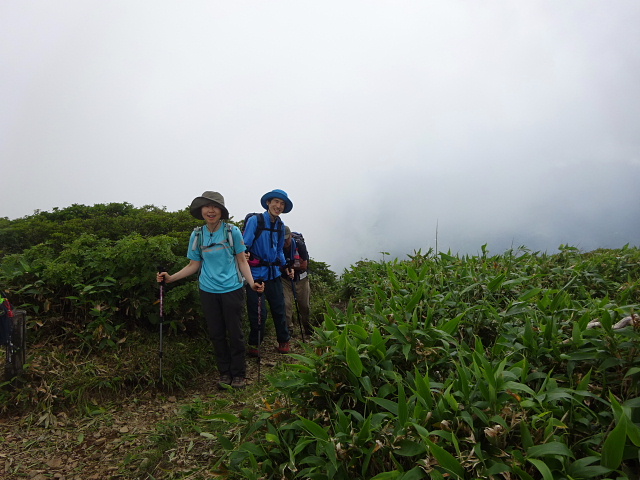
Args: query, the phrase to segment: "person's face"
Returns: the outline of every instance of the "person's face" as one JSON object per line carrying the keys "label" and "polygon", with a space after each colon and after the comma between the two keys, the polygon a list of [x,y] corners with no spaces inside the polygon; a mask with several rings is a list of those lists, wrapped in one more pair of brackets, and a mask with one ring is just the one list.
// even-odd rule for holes
{"label": "person's face", "polygon": [[285,201],[279,198],[274,198],[267,201],[268,210],[271,215],[275,216],[279,216],[283,211],[285,207]]}
{"label": "person's face", "polygon": [[201,212],[204,219],[207,223],[211,225],[215,224],[221,220],[222,209],[217,206],[213,204],[209,204],[202,207]]}

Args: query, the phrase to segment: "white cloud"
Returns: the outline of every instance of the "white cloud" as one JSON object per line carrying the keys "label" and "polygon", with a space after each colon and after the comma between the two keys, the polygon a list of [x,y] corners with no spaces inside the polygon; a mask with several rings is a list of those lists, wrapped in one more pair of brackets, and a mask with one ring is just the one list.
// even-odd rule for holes
{"label": "white cloud", "polygon": [[5,189],[0,215],[12,218],[77,203],[131,202],[136,205],[153,204],[177,211],[205,190],[221,190],[235,218],[260,208],[259,196],[275,187],[288,190],[296,206],[284,219],[305,233],[313,256],[339,269],[361,258],[378,258],[381,250],[399,255],[434,245],[437,224],[439,248],[475,252],[486,240],[506,249],[514,242],[548,250],[572,241],[589,248],[637,241],[638,196],[630,182],[638,172],[640,107],[638,91],[640,58],[640,6],[634,1],[617,1],[615,6],[591,1],[516,3],[503,1],[434,3],[413,1],[321,2],[76,2],[4,2],[0,7],[0,60],[6,67],[0,80],[0,154],[4,174],[13,180]]}

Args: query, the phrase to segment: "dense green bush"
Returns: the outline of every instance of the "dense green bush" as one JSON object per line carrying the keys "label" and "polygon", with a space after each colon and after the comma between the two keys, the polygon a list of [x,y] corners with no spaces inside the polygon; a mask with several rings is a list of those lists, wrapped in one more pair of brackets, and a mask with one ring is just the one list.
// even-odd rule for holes
{"label": "dense green bush", "polygon": [[79,236],[85,233],[90,233],[106,239],[116,240],[133,233],[137,233],[144,237],[167,235],[181,237],[188,234],[201,223],[190,215],[187,208],[178,212],[168,212],[164,209],[149,205],[139,208],[127,203],[111,203],[88,206],[75,204],[63,209],[54,208],[52,212],[37,211],[32,215],[14,220],[0,219],[0,256],[15,253],[20,253],[33,246],[44,243],[48,243],[56,248],[72,242]]}
{"label": "dense green bush", "polygon": [[[523,248],[489,257],[484,246],[482,256],[423,255],[418,252],[407,262],[360,262],[344,275],[342,292],[352,295],[347,311],[328,309],[323,330],[318,330],[305,355],[294,356],[296,363],[271,380],[281,395],[278,405],[246,421],[238,417],[234,422],[236,441],[218,437],[228,450],[224,464],[243,478],[383,479],[444,478],[509,478],[536,479],[638,478],[640,443],[640,399],[638,389],[640,370],[640,334],[636,326],[613,330],[613,324],[639,308],[640,251],[634,247],[581,254],[575,249],[563,246],[559,255],[533,253]],[[601,327],[589,328],[589,322],[599,320]]]}

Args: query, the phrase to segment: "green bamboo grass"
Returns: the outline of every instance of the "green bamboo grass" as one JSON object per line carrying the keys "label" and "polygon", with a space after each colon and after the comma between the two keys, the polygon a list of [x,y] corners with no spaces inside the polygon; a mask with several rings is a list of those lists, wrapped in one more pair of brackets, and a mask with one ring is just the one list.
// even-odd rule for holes
{"label": "green bamboo grass", "polygon": [[[250,466],[258,466],[264,478],[306,478],[319,479],[508,478],[543,479],[636,478],[640,448],[640,400],[638,393],[640,333],[632,326],[616,332],[611,325],[637,310],[640,303],[640,251],[629,247],[583,254],[567,246],[556,256],[521,249],[490,257],[484,246],[481,257],[415,253],[408,261],[360,262],[342,277],[342,291],[348,306],[344,311],[328,309],[324,323],[303,355],[292,355],[292,365],[272,380],[274,388],[285,398],[287,407],[248,422],[242,452],[230,448],[220,462],[243,478]],[[601,328],[587,328],[590,320],[600,320]]]}

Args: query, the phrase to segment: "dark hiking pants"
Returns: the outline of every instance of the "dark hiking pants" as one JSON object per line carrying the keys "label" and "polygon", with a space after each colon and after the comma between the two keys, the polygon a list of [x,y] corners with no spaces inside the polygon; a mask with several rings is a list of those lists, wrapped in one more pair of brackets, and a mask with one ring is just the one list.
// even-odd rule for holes
{"label": "dark hiking pants", "polygon": [[286,319],[284,294],[280,277],[264,282],[265,288],[261,300],[260,329],[258,329],[259,318],[258,315],[258,293],[246,286],[247,298],[247,311],[250,325],[249,342],[250,345],[258,345],[258,332],[260,332],[260,341],[264,341],[265,327],[267,314],[266,303],[268,302],[270,311],[274,322],[276,333],[278,343],[284,343],[289,341],[290,337]]}
{"label": "dark hiking pants", "polygon": [[228,374],[234,377],[246,377],[245,346],[242,324],[244,305],[244,293],[242,287],[234,291],[221,294],[210,293],[200,290],[201,301],[210,339],[213,344],[217,360],[217,365],[220,375]]}

